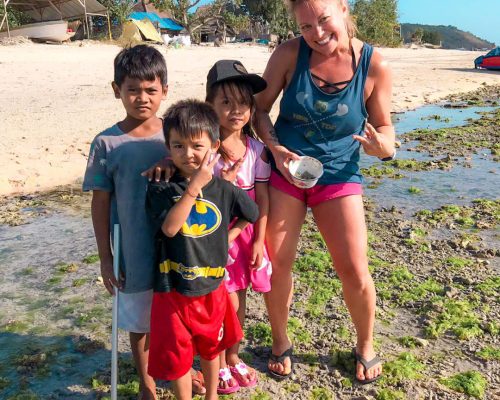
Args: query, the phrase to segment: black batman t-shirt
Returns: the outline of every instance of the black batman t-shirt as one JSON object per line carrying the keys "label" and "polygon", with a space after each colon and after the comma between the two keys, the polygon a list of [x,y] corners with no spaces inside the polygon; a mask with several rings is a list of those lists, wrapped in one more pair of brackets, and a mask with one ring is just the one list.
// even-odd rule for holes
{"label": "black batman t-shirt", "polygon": [[174,289],[185,296],[200,296],[210,293],[218,287],[223,278],[228,256],[228,227],[233,218],[241,218],[253,223],[257,220],[259,214],[257,205],[245,192],[226,181],[215,177],[202,189],[202,193],[198,196],[185,223],[177,234],[170,238],[163,234],[161,226],[168,212],[184,192],[189,182],[179,176],[175,176],[168,182],[153,182],[149,184],[146,203],[146,208],[149,215],[158,226],[156,237],[156,249],[157,263],[154,288],[155,292],[168,292]]}

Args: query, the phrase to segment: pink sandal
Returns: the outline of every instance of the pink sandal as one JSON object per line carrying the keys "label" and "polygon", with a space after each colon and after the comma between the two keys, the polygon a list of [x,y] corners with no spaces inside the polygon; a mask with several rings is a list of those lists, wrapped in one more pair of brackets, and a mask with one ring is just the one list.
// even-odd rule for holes
{"label": "pink sandal", "polygon": [[236,378],[233,377],[231,373],[229,368],[225,367],[227,368],[221,368],[219,371],[219,380],[229,383],[233,378],[235,383],[236,382],[234,386],[229,386],[225,388],[221,388],[220,385],[217,389],[217,393],[223,395],[225,395],[237,392],[240,388],[240,386]]}
{"label": "pink sandal", "polygon": [[244,387],[249,388],[256,387],[258,379],[256,373],[253,379],[247,382],[243,377],[246,375],[250,376],[249,372],[248,367],[242,360],[234,366],[230,366],[229,368],[232,375],[237,382],[240,387]]}

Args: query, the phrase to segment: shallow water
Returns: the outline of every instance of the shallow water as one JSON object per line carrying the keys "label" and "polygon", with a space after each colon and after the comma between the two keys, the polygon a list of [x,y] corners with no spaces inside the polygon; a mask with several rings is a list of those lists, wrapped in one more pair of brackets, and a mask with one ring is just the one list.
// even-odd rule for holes
{"label": "shallow water", "polygon": [[[26,224],[12,227],[0,225],[0,271],[3,279],[0,285],[1,311],[0,326],[12,320],[31,321],[29,328],[20,332],[0,331],[0,367],[1,375],[12,383],[4,390],[1,395],[12,396],[19,393],[22,387],[19,383],[23,374],[18,374],[19,368],[33,368],[36,377],[28,379],[28,388],[42,398],[53,396],[59,398],[90,399],[82,388],[89,385],[90,377],[96,372],[96,366],[106,365],[110,357],[109,351],[103,349],[86,354],[76,351],[73,344],[75,337],[75,329],[66,329],[68,321],[55,322],[57,313],[66,305],[66,300],[78,295],[70,287],[68,292],[58,294],[55,287],[47,287],[47,280],[54,275],[56,263],[80,263],[85,256],[96,252],[91,222],[90,218],[74,214],[74,210],[64,210],[32,219]],[[20,359],[26,354],[39,354],[44,351],[47,362],[19,367],[13,364],[24,365]],[[80,270],[73,276],[63,278],[68,279],[97,276],[98,266],[80,265]],[[94,284],[90,283],[83,289],[90,297],[88,301],[93,303],[92,296],[103,292]],[[28,275],[22,273],[27,268],[33,271]],[[47,305],[34,308],[38,301]]]}
{"label": "shallow water", "polygon": [[[398,134],[406,133],[416,129],[432,129],[447,128],[465,125],[469,119],[478,119],[482,116],[477,113],[492,111],[499,107],[479,107],[457,108],[446,108],[441,105],[437,105],[433,104],[420,107],[420,108],[400,114],[393,115],[393,123]],[[433,116],[439,116],[439,119],[434,118]]]}
{"label": "shallow water", "polygon": [[[402,210],[408,215],[422,209],[434,209],[446,204],[465,205],[478,198],[495,199],[500,197],[498,164],[487,157],[489,150],[485,150],[484,154],[472,156],[468,164],[471,168],[456,165],[449,171],[437,170],[416,172],[412,171],[402,171],[406,178],[401,179],[384,179],[378,187],[371,189],[365,187],[365,194],[376,202],[379,206],[388,207],[394,206]],[[415,110],[396,115],[394,123],[396,132],[403,134],[419,128],[434,129],[464,125],[468,119],[481,119],[480,112],[494,111],[497,107],[447,108],[437,105],[428,105]],[[432,159],[425,153],[421,153],[405,150],[415,147],[416,142],[403,143],[397,154],[398,159],[414,159],[419,161]],[[375,158],[363,156],[360,164],[363,168],[379,162]],[[412,194],[408,191],[410,187],[416,187],[422,191],[417,194]],[[428,119],[434,115],[439,115],[441,120]],[[370,183],[370,177],[365,180]]]}
{"label": "shallow water", "polygon": [[[365,188],[365,194],[379,205],[388,208],[394,206],[405,211],[405,214],[410,214],[423,209],[434,209],[446,204],[466,205],[470,204],[472,200],[480,198],[491,199],[498,199],[500,195],[498,168],[497,163],[480,156],[473,156],[469,168],[457,166],[448,171],[436,169],[436,170],[422,172],[404,171],[405,179],[384,179],[378,187],[373,189]],[[409,192],[410,187],[416,187],[422,191],[414,195]],[[409,154],[413,156],[414,152]]]}
{"label": "shallow water", "polygon": [[19,267],[43,263],[45,265],[54,264],[60,261],[69,262],[73,260],[78,261],[91,252],[95,252],[93,232],[90,218],[82,218],[82,216],[68,214],[63,211],[47,215],[30,220],[30,223],[13,227],[0,225],[0,265],[10,274],[14,273]]}

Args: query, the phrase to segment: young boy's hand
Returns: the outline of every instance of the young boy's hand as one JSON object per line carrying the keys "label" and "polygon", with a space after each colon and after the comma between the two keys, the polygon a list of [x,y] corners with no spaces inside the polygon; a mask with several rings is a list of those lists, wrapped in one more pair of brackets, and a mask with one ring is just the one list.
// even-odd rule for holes
{"label": "young boy's hand", "polygon": [[253,269],[258,269],[260,268],[262,264],[264,248],[264,243],[254,242],[252,246],[252,251],[250,263],[250,267]]}
{"label": "young boy's hand", "polygon": [[156,164],[147,170],[142,172],[141,175],[147,177],[149,182],[154,179],[155,182],[159,182],[163,174],[164,182],[168,182],[175,172],[176,168],[171,158],[165,157]]}
{"label": "young boy's hand", "polygon": [[210,182],[212,178],[213,174],[213,169],[220,157],[220,154],[216,154],[212,161],[210,161],[211,150],[208,150],[205,155],[199,167],[195,173],[191,177],[190,182],[188,186],[190,193],[198,195],[204,186]]}
{"label": "young boy's hand", "polygon": [[101,270],[101,276],[103,280],[103,283],[107,291],[112,295],[114,295],[114,288],[115,286],[120,289],[122,288],[122,278],[119,282],[115,278],[113,268],[113,259],[109,262],[101,262],[100,268]]}

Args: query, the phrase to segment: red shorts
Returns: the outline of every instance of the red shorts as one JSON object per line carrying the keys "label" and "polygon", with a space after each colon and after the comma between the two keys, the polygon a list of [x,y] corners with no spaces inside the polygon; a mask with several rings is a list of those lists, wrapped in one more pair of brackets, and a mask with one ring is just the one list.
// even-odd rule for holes
{"label": "red shorts", "polygon": [[221,351],[230,347],[242,339],[243,333],[237,317],[223,282],[218,289],[204,296],[192,297],[185,296],[175,291],[164,293],[154,293],[151,312],[151,326],[148,371],[150,376],[165,380],[175,380],[185,375],[191,368],[194,355],[199,354],[202,359],[211,360],[217,357]]}
{"label": "red shorts", "polygon": [[313,207],[323,202],[336,198],[351,195],[361,195],[363,192],[361,183],[341,183],[326,185],[315,185],[314,187],[306,189],[299,188],[289,182],[282,176],[274,171],[272,171],[269,184],[276,189],[302,201],[304,203],[309,207]]}

